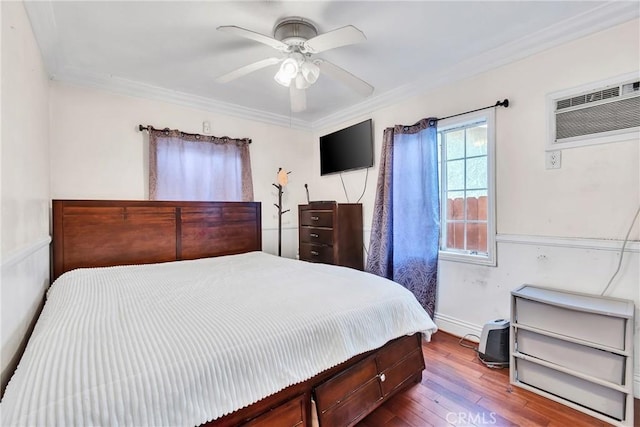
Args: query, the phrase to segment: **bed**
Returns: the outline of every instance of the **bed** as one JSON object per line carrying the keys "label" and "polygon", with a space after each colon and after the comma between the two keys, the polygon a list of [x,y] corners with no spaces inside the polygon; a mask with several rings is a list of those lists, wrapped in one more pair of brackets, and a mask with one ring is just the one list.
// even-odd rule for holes
{"label": "bed", "polygon": [[315,414],[321,426],[354,425],[393,394],[420,380],[424,364],[420,337],[435,332],[435,325],[405,288],[386,280],[351,269],[280,258],[261,252],[260,203],[109,201],[53,201],[53,284],[48,292],[47,302],[2,401],[2,425],[222,425],[281,426],[311,425]]}

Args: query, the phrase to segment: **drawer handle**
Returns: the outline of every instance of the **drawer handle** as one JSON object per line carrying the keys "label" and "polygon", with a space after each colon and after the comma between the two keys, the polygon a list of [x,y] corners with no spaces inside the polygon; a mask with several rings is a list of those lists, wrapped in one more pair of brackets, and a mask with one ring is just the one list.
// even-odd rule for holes
{"label": "drawer handle", "polygon": [[319,255],[319,252],[313,250],[309,252],[312,254],[310,255],[317,256]]}
{"label": "drawer handle", "polygon": [[311,216],[311,220],[316,221],[320,220],[319,219],[319,217],[317,216]]}
{"label": "drawer handle", "polygon": [[384,373],[380,373],[382,374],[379,374],[380,382],[384,382],[386,381],[386,377]]}
{"label": "drawer handle", "polygon": [[315,233],[311,233],[310,236],[311,237],[315,238],[319,238],[319,235]]}

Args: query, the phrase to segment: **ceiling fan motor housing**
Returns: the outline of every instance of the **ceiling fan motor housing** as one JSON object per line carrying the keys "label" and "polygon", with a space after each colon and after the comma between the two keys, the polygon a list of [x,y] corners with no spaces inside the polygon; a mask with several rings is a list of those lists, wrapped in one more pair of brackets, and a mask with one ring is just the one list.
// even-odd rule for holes
{"label": "ceiling fan motor housing", "polygon": [[291,46],[300,46],[306,41],[318,35],[317,30],[311,23],[300,18],[288,18],[277,24],[274,30],[274,38]]}

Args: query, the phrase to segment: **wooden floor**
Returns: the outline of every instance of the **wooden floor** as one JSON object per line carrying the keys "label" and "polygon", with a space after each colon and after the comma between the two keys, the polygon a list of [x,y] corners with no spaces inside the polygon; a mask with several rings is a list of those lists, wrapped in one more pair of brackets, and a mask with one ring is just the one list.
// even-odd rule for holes
{"label": "wooden floor", "polygon": [[[565,406],[509,384],[509,369],[498,370],[487,368],[478,361],[475,352],[459,345],[459,338],[440,331],[432,336],[432,342],[422,346],[427,367],[423,374],[422,382],[395,396],[359,423],[357,427],[369,427],[384,426],[388,427],[467,426],[540,426],[557,427],[608,426],[608,424]],[[640,417],[638,413],[638,400],[636,399],[636,425],[640,425]]]}

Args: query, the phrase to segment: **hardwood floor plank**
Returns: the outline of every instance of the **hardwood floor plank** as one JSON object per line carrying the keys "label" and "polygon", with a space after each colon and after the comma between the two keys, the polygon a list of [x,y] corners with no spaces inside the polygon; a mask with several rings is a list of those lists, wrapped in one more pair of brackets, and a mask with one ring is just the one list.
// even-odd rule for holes
{"label": "hardwood floor plank", "polygon": [[491,410],[496,412],[508,410],[508,414],[504,414],[506,418],[522,427],[548,426],[551,420],[538,412],[529,408],[505,399],[499,401],[488,397],[484,397],[480,400],[479,404]]}
{"label": "hardwood floor plank", "polygon": [[[357,427],[430,427],[456,426],[499,427],[511,426],[534,427],[604,427],[609,425],[600,420],[521,388],[510,386],[508,369],[492,370],[479,362],[474,351],[459,345],[459,338],[440,331],[432,336],[432,342],[423,344],[423,350],[426,366],[421,383],[414,386],[392,398],[363,420]],[[636,425],[640,425],[640,405],[636,399],[634,403],[636,412]]]}
{"label": "hardwood floor plank", "polygon": [[[359,425],[361,427],[380,427],[384,426],[392,419],[397,416],[384,405],[379,407],[362,421]],[[363,422],[367,424],[365,426]]]}
{"label": "hardwood floor plank", "polygon": [[527,407],[548,417],[552,423],[584,427],[598,427],[609,426],[609,425],[598,419],[565,406],[553,401],[543,402],[537,402],[533,400],[527,403]]}
{"label": "hardwood floor plank", "polygon": [[386,427],[415,427],[410,424],[407,423],[400,418],[399,417],[395,417],[389,421],[385,426]]}
{"label": "hardwood floor plank", "polygon": [[397,417],[401,419],[405,422],[414,427],[431,426],[435,427],[443,424],[437,420],[440,418],[435,414],[429,412],[428,410],[417,408],[414,402],[400,394],[395,396],[385,403],[395,413]]}

